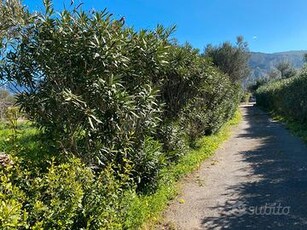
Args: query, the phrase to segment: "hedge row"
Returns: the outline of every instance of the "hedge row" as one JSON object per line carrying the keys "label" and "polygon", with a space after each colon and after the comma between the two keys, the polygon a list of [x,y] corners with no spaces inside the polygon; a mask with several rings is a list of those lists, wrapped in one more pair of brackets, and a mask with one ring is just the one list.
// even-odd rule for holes
{"label": "hedge row", "polygon": [[297,121],[301,123],[307,123],[307,96],[306,92],[307,88],[307,70],[303,70],[296,76],[291,78],[270,82],[260,87],[256,92],[257,104],[289,119]]}
{"label": "hedge row", "polygon": [[[222,141],[228,138],[230,134],[230,126],[240,121],[240,115],[236,114],[235,118],[228,122],[219,133],[199,139],[199,148],[187,152],[177,163],[164,168],[160,173],[158,189],[155,193],[148,195],[137,194],[135,189],[131,184],[130,178],[125,174],[118,175],[110,166],[106,168],[98,175],[78,159],[73,157],[62,163],[57,163],[47,150],[37,138],[38,131],[26,124],[19,125],[21,134],[14,143],[22,147],[19,154],[19,159],[11,156],[9,161],[5,161],[6,167],[0,167],[0,225],[2,230],[23,229],[140,229],[146,229],[156,223],[157,218],[162,210],[167,207],[168,200],[176,196],[176,181],[190,172],[198,168],[202,161],[214,153]],[[4,147],[12,153],[17,146],[8,145],[11,131],[2,126],[0,130],[0,150]],[[21,153],[28,156],[21,158]],[[45,165],[42,170],[41,164]],[[35,155],[41,156],[37,159]],[[31,164],[28,163],[31,157]]]}
{"label": "hedge row", "polygon": [[6,149],[14,158],[15,164],[1,169],[2,174],[0,192],[1,209],[0,222],[6,228],[63,229],[110,229],[133,228],[130,223],[125,223],[125,209],[130,198],[139,194],[152,194],[157,190],[161,171],[179,161],[189,148],[197,146],[197,138],[215,133],[233,116],[241,97],[241,88],[239,84],[234,83],[197,50],[188,45],[180,46],[170,39],[171,29],[165,29],[159,25],[155,31],[142,30],[138,31],[124,26],[123,19],[117,21],[107,12],[84,12],[76,9],[55,14],[50,1],[46,1],[46,13],[33,16],[32,22],[24,27],[15,42],[14,46],[3,59],[0,68],[1,77],[18,83],[25,90],[17,96],[17,102],[28,117],[40,131],[36,139],[30,141],[42,143],[40,147],[29,150],[34,158],[29,158],[28,150],[22,146]]}

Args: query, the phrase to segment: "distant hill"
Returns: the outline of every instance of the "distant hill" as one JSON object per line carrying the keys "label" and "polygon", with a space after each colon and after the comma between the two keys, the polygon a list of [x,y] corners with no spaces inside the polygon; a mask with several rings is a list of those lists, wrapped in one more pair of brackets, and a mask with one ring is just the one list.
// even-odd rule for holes
{"label": "distant hill", "polygon": [[249,63],[251,68],[251,77],[252,79],[256,79],[265,75],[278,63],[282,62],[283,61],[288,61],[293,64],[294,68],[301,68],[303,65],[303,57],[306,52],[307,54],[307,50],[304,50],[300,51],[293,51],[274,53],[270,54],[266,53],[255,52],[251,52],[251,55]]}

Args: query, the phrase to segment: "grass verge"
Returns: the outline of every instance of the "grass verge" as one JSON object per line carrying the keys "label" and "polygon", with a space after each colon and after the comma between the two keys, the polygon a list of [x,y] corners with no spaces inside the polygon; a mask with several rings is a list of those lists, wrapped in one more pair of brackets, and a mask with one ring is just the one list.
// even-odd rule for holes
{"label": "grass verge", "polygon": [[238,111],[232,119],[224,125],[220,131],[215,135],[203,137],[198,143],[199,148],[191,151],[186,155],[180,159],[179,163],[176,164],[164,169],[161,173],[161,178],[159,182],[160,185],[158,189],[154,194],[146,196],[136,196],[133,200],[128,212],[128,216],[126,220],[126,225],[129,229],[133,229],[137,226],[141,226],[141,229],[150,229],[161,220],[161,213],[167,206],[168,202],[176,196],[179,193],[178,182],[181,178],[197,169],[204,160],[213,155],[219,146],[231,136],[231,127],[238,124],[242,118],[242,114]]}

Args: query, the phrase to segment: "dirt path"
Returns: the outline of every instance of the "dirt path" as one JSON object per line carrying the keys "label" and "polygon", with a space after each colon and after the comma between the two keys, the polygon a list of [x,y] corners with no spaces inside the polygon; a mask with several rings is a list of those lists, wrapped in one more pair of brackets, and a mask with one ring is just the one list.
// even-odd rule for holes
{"label": "dirt path", "polygon": [[282,229],[307,229],[307,147],[302,141],[292,135],[280,124],[271,120],[265,113],[252,106],[242,106],[244,121],[234,130],[232,138],[228,141],[217,151],[216,155],[202,165],[198,171],[186,178],[182,185],[182,194],[171,203],[165,214],[166,229],[182,229],[186,230],[203,229]]}

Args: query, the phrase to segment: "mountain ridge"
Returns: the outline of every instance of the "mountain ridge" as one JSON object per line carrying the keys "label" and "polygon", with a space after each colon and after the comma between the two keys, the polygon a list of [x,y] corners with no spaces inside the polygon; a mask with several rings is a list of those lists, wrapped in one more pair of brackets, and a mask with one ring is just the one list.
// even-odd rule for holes
{"label": "mountain ridge", "polygon": [[307,53],[307,50],[289,50],[287,51],[271,52],[254,51],[250,51],[250,53],[254,53],[269,54],[287,54],[296,53],[300,53],[302,52]]}
{"label": "mountain ridge", "polygon": [[259,78],[266,77],[271,70],[279,63],[284,61],[289,62],[293,65],[294,68],[298,69],[302,67],[304,63],[303,58],[304,58],[304,54],[307,53],[307,50],[289,50],[291,51],[287,51],[272,53],[268,53],[251,51],[250,54],[249,65],[251,69],[251,73],[250,77],[249,77],[251,81],[255,81]]}

